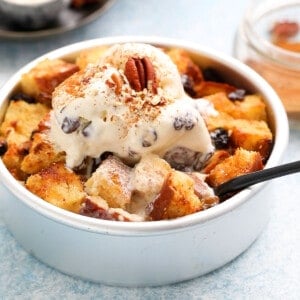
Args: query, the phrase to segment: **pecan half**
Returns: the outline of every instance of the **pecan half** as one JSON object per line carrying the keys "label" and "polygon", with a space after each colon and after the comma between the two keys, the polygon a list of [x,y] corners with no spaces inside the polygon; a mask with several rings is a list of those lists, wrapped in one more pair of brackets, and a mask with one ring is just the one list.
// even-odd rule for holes
{"label": "pecan half", "polygon": [[128,80],[131,87],[135,90],[139,92],[145,88],[152,92],[153,94],[157,94],[157,85],[158,87],[157,81],[156,74],[152,63],[148,57],[136,58],[130,57],[126,63],[124,73]]}

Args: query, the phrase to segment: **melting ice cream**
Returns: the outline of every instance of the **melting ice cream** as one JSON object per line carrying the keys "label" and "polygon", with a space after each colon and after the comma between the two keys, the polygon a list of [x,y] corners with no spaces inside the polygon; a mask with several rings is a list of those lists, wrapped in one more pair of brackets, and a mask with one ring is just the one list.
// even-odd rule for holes
{"label": "melting ice cream", "polygon": [[66,153],[67,165],[72,168],[81,164],[85,157],[99,158],[104,152],[111,152],[128,163],[135,163],[144,155],[148,153],[154,153],[166,159],[173,167],[186,170],[198,170],[213,150],[211,140],[202,115],[216,113],[207,100],[201,99],[192,99],[184,93],[178,70],[171,60],[161,49],[145,44],[129,43],[111,46],[97,64],[90,65],[85,69],[73,75],[62,83],[53,94],[50,137],[56,146]]}

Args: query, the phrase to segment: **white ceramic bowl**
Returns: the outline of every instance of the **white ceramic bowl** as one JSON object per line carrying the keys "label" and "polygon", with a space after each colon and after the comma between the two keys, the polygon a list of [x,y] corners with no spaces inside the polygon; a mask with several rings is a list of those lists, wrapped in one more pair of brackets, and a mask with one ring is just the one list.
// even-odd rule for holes
{"label": "white ceramic bowl", "polygon": [[[8,228],[23,247],[37,258],[60,271],[86,279],[111,285],[134,286],[150,286],[168,284],[193,278],[213,270],[227,263],[243,252],[257,237],[264,227],[269,217],[271,199],[267,197],[266,183],[256,185],[240,192],[230,199],[214,207],[204,211],[173,220],[163,221],[134,223],[110,221],[85,217],[56,207],[44,201],[32,194],[13,178],[0,160],[1,197],[0,208],[5,222]],[[116,37],[87,41],[68,46],[49,53],[27,65],[15,74],[0,91],[0,106],[2,115],[7,105],[7,99],[18,85],[21,75],[46,57],[51,59],[60,57],[72,58],[81,50],[92,47],[130,41],[151,43],[157,45],[185,48],[193,54],[201,65],[215,67],[234,83],[251,91],[260,93],[266,101],[271,126],[275,136],[275,141],[272,153],[267,163],[267,167],[276,166],[280,161],[288,141],[288,124],[285,111],[278,97],[271,87],[257,74],[239,61],[193,43],[162,38],[148,37]]]}

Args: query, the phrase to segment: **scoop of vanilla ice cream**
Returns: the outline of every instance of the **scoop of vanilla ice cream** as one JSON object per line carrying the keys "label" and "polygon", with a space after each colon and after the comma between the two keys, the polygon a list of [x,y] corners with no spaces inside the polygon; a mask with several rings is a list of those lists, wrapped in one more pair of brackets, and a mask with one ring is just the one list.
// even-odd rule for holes
{"label": "scoop of vanilla ice cream", "polygon": [[[169,57],[160,50],[150,45],[129,43],[114,46],[108,50],[99,64],[91,65],[67,79],[54,91],[52,105],[50,138],[59,149],[66,152],[66,162],[68,167],[72,168],[80,165],[86,156],[97,158],[108,150],[129,163],[136,163],[144,154],[153,153],[165,158],[172,166],[181,169],[190,170],[199,169],[204,161],[213,150],[211,140],[202,115],[215,113],[213,107],[204,99],[192,99],[185,95],[177,69]],[[153,64],[156,73],[158,84],[157,95],[145,89],[141,92],[135,91],[130,85],[124,73],[125,62],[132,56],[140,58],[147,56]]]}

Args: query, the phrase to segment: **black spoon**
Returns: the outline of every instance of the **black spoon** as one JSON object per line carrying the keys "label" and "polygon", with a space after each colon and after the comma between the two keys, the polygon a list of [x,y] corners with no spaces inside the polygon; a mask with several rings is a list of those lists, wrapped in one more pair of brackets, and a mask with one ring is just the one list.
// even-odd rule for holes
{"label": "black spoon", "polygon": [[239,176],[228,181],[214,188],[215,195],[221,197],[227,194],[235,192],[250,186],[264,181],[283,176],[298,172],[300,172],[300,161],[296,161],[294,162],[285,164],[270,168],[265,169],[247,174]]}

